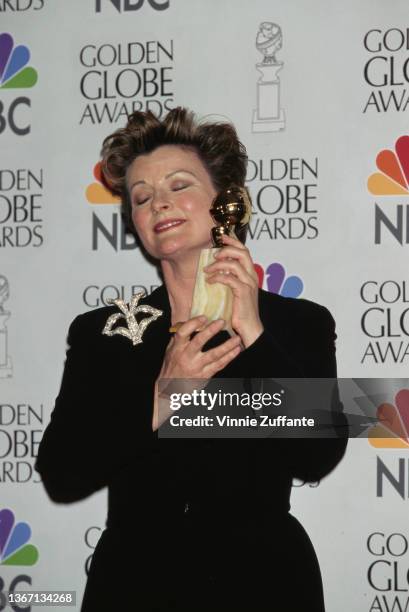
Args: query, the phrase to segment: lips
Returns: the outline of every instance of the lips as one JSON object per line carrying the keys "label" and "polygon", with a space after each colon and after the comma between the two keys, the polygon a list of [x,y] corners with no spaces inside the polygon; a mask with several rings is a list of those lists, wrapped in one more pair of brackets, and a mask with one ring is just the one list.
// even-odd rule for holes
{"label": "lips", "polygon": [[183,224],[186,221],[183,219],[167,219],[157,223],[154,227],[155,234],[156,233],[161,233]]}

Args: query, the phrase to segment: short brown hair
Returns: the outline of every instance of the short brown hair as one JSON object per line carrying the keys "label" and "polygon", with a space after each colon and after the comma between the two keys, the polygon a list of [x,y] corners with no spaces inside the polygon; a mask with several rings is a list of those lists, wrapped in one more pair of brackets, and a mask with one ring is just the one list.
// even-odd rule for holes
{"label": "short brown hair", "polygon": [[126,182],[126,172],[131,163],[140,155],[147,154],[164,145],[174,145],[188,147],[195,151],[208,171],[216,191],[220,191],[232,185],[244,187],[247,165],[247,155],[245,147],[239,140],[234,126],[227,122],[199,122],[192,111],[180,106],[168,112],[164,119],[159,119],[151,112],[135,112],[130,115],[126,127],[116,131],[104,140],[102,151],[102,172],[112,192],[121,197],[124,217],[128,226],[132,228],[131,213],[131,204]]}

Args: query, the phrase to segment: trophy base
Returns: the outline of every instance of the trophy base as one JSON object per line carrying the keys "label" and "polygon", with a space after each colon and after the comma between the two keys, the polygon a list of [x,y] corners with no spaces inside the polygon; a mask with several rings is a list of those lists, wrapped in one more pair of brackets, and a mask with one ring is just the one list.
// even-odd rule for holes
{"label": "trophy base", "polygon": [[10,356],[5,364],[0,364],[0,379],[3,378],[7,378],[12,377],[13,372],[11,359]]}
{"label": "trophy base", "polygon": [[254,132],[273,132],[280,131],[285,129],[285,114],[283,108],[280,111],[279,117],[275,118],[259,118],[257,109],[253,113],[252,130]]}
{"label": "trophy base", "polygon": [[224,328],[230,335],[234,334],[231,324],[233,300],[233,295],[229,287],[220,283],[208,284],[206,280],[207,275],[203,272],[203,268],[215,261],[214,256],[219,249],[214,248],[210,249],[203,249],[200,256],[197,273],[190,316],[191,318],[201,315],[205,315],[209,321],[220,319],[224,319],[226,323]]}

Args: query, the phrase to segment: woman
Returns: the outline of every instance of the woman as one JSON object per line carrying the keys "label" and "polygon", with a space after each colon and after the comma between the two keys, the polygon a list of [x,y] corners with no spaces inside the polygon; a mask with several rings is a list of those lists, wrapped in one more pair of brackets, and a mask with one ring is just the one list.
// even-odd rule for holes
{"label": "woman", "polygon": [[[165,284],[138,303],[155,309],[156,314],[144,331],[142,341],[134,345],[122,334],[107,335],[117,307],[102,308],[77,317],[69,329],[69,344],[62,385],[51,420],[40,446],[37,465],[50,498],[63,503],[80,500],[107,485],[109,497],[107,527],[95,549],[81,611],[121,610],[156,611],[172,610],[323,611],[324,607],[319,566],[309,538],[297,520],[288,513],[292,478],[315,482],[331,471],[346,450],[344,440],[175,440],[158,438],[157,429],[160,424],[158,384],[159,378],[264,377],[335,377],[334,321],[326,309],[310,302],[285,298],[258,290],[256,274],[247,247],[229,236],[216,261],[206,270],[209,283],[220,282],[230,287],[234,295],[232,325],[237,334],[231,338],[223,331],[224,321],[209,322],[200,317],[189,319],[197,262],[201,249],[211,246],[210,231],[213,223],[208,210],[217,192],[233,184],[244,186],[247,156],[230,124],[197,124],[192,113],[178,107],[160,121],[150,113],[133,113],[126,127],[104,140],[103,169],[112,189],[122,196],[125,214],[130,217],[146,252],[160,263]],[[173,336],[170,327],[182,322]]]}

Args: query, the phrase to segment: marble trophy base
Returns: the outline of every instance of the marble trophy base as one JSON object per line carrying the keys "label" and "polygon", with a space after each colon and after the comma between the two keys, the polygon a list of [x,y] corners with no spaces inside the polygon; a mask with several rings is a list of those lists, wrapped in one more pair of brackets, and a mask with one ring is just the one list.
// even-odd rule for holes
{"label": "marble trophy base", "polygon": [[7,378],[12,376],[12,370],[13,372],[11,359],[9,356],[5,364],[0,364],[0,379],[3,378]]}
{"label": "marble trophy base", "polygon": [[253,113],[253,117],[252,128],[253,133],[260,132],[274,132],[284,130],[285,126],[285,116],[284,111],[285,110],[281,109],[279,119],[260,119],[259,120],[256,109]]}
{"label": "marble trophy base", "polygon": [[203,272],[203,268],[215,261],[214,255],[220,249],[216,248],[210,249],[202,249],[200,257],[197,272],[190,318],[204,314],[210,321],[221,319],[226,321],[225,329],[230,335],[234,334],[231,326],[233,295],[229,287],[220,283],[208,284],[206,280],[207,275]]}
{"label": "marble trophy base", "polygon": [[280,106],[280,80],[277,73],[282,69],[284,63],[277,63],[273,64],[257,64],[257,68],[262,75],[257,84],[257,108],[253,113],[252,132],[266,132],[279,131],[285,129],[285,116],[284,111]]}
{"label": "marble trophy base", "polygon": [[0,314],[0,378],[6,378],[12,376],[12,366],[11,359],[8,355],[7,346],[7,330],[5,326],[5,322],[9,319],[11,313],[3,310]]}

